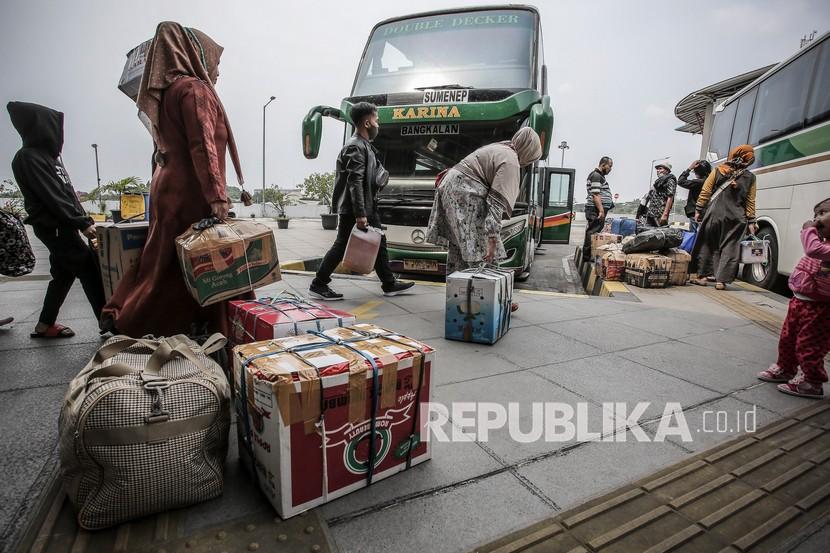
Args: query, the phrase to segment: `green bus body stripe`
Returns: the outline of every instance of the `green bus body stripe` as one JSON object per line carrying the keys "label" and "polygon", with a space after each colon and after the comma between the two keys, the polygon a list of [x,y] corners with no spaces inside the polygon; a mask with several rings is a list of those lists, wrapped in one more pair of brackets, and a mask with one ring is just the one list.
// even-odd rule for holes
{"label": "green bus body stripe", "polygon": [[[830,151],[830,123],[826,122],[820,125],[796,135],[786,137],[755,147],[757,163],[752,169],[758,169],[768,166],[792,161]],[[717,163],[722,163],[725,159],[720,159]]]}
{"label": "green bus body stripe", "polygon": [[[517,93],[503,100],[494,102],[481,102],[430,104],[413,104],[389,106],[378,106],[378,117],[380,124],[403,124],[428,121],[445,123],[471,121],[499,121],[529,111],[531,106],[541,101],[541,94],[536,90],[529,89]],[[458,108],[461,117],[446,117],[440,118],[430,117],[420,118],[392,119],[394,110],[401,109],[405,112],[411,108],[417,111],[418,108],[430,108],[439,106],[454,106]],[[341,104],[341,109],[348,119],[352,104],[344,99]]]}

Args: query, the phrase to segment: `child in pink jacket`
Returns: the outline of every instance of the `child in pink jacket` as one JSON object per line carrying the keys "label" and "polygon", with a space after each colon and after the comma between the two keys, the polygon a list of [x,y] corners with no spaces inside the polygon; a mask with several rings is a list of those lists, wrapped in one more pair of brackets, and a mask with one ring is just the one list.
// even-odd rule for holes
{"label": "child in pink jacket", "polygon": [[830,350],[830,241],[830,197],[814,206],[814,218],[803,225],[801,239],[805,253],[790,276],[789,285],[793,294],[779,340],[779,354],[777,363],[759,374],[758,379],[769,382],[781,382],[778,387],[780,392],[801,397],[823,398],[823,383],[829,381],[824,365],[825,357]]}

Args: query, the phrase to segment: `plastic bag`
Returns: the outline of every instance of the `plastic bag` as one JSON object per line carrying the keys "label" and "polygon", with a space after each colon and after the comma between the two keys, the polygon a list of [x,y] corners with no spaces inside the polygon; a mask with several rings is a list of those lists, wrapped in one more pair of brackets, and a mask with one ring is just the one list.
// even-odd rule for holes
{"label": "plastic bag", "polygon": [[636,253],[642,253],[673,248],[680,246],[683,238],[681,229],[663,228],[655,228],[643,232],[639,234],[631,241],[623,245],[623,250],[625,254]]}

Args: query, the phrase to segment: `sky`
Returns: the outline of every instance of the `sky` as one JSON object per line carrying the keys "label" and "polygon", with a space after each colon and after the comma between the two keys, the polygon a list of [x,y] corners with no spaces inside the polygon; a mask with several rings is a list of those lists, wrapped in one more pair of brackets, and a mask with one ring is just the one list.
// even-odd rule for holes
{"label": "sky", "polygon": [[[129,50],[153,35],[157,22],[170,19],[202,30],[224,47],[218,90],[235,132],[248,190],[262,187],[262,106],[272,94],[278,98],[267,109],[267,183],[293,189],[308,173],[334,170],[336,156],[342,144],[343,126],[331,120],[325,121],[321,151],[317,160],[306,160],[301,153],[301,119],[313,105],[326,104],[337,107],[350,90],[361,54],[372,26],[380,20],[409,13],[469,5],[497,4],[486,0],[421,0],[415,3],[392,0],[364,0],[357,5],[335,0],[278,1],[150,0],[128,2],[119,0],[3,0],[0,11],[0,101],[31,101],[65,111],[64,162],[77,190],[91,190],[97,183],[92,143],[98,143],[101,179],[105,182],[134,175],[149,180],[152,145],[149,135],[137,118],[135,106],[116,86]],[[688,93],[726,78],[785,59],[797,51],[802,35],[830,30],[830,3],[825,0],[696,0],[692,1],[610,0],[527,0],[541,11],[550,93],[555,116],[553,144],[568,141],[565,165],[576,169],[580,185],[602,155],[611,155],[616,163],[608,181],[623,201],[633,199],[648,190],[652,159],[669,157],[677,174],[699,155],[700,137],[674,131],[682,123],[674,117],[674,105]],[[10,162],[21,143],[5,112],[0,118],[0,180],[12,177]],[[551,165],[560,164],[560,150],[551,149]],[[236,185],[232,167],[228,162],[228,185]],[[583,201],[580,187],[575,201]]]}

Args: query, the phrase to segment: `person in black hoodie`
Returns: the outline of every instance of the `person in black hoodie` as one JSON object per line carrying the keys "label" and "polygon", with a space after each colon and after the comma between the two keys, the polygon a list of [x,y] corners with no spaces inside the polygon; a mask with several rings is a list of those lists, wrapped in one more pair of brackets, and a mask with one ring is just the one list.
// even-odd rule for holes
{"label": "person in black hoodie", "polygon": [[[704,182],[711,172],[711,166],[709,162],[705,160],[698,160],[693,162],[689,167],[680,174],[677,181],[677,185],[689,191],[687,202],[684,207],[684,211],[690,222],[690,231],[696,232],[699,224],[695,220],[695,208],[698,197],[703,187]],[[693,171],[695,178],[688,178]]]}
{"label": "person in black hoodie", "polygon": [[95,253],[81,237],[79,232],[91,240],[96,237],[94,221],[84,212],[60,157],[64,137],[63,128],[64,114],[44,106],[22,102],[9,102],[7,107],[12,123],[22,138],[23,146],[12,160],[12,170],[23,195],[27,217],[24,222],[32,226],[35,235],[49,250],[51,280],[48,286],[39,320],[31,336],[41,338],[65,338],[75,335],[71,329],[56,322],[59,311],[76,278],[80,279],[84,291],[97,320],[105,303],[104,291]]}

